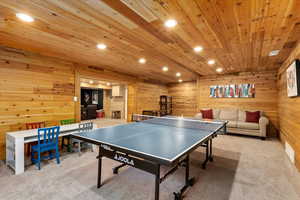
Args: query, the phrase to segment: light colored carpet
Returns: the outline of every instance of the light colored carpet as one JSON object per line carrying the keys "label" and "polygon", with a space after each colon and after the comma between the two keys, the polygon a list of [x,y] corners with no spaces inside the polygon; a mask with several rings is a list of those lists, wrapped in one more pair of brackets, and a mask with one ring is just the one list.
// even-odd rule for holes
{"label": "light colored carpet", "polygon": [[[214,163],[209,163],[206,170],[202,170],[200,165],[204,157],[204,149],[200,148],[191,155],[191,176],[196,177],[196,184],[186,192],[185,199],[220,200],[300,200],[300,174],[290,162],[285,154],[281,145],[277,140],[269,140],[263,141],[259,139],[236,136],[220,136],[214,140]],[[97,167],[96,152],[84,152],[80,157],[77,153],[65,154],[61,157],[61,164],[57,165],[54,161],[44,162],[40,171],[33,166],[28,167],[23,175],[12,175],[12,171],[2,163],[0,167],[0,199],[7,200],[51,200],[69,199],[88,200],[150,200],[154,199],[154,176],[146,172],[136,169],[127,167],[120,170],[119,175],[113,175],[111,168],[119,163],[108,159],[103,159],[103,179],[105,183],[100,189],[96,189]],[[182,168],[167,178],[160,186],[160,199],[166,200],[174,198],[172,193],[179,190],[184,182],[184,168]],[[101,121],[100,126],[119,124],[120,122]],[[162,171],[166,170],[165,166]]]}

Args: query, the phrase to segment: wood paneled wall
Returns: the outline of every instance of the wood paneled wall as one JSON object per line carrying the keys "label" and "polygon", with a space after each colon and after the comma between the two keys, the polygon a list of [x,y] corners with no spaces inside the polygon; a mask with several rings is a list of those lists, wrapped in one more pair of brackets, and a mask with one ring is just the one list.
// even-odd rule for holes
{"label": "wood paneled wall", "polygon": [[300,59],[300,43],[292,53],[288,59],[282,66],[279,70],[278,77],[279,99],[278,105],[279,117],[279,123],[280,137],[283,143],[286,141],[291,145],[295,152],[295,160],[298,170],[300,170],[300,112],[300,97],[289,98],[287,95],[286,71],[287,67],[296,59]]}
{"label": "wood paneled wall", "polygon": [[[209,77],[202,77],[198,78],[197,82],[198,88],[198,109],[205,108],[237,108],[247,110],[262,110],[269,119],[274,127],[278,127],[278,119],[277,105],[278,101],[277,78],[277,71],[271,71],[269,72],[254,72],[240,73],[236,75],[229,75]],[[250,83],[255,84],[255,88],[256,94],[255,98],[209,98],[209,87],[212,85],[240,84],[243,83]]]}
{"label": "wood paneled wall", "polygon": [[0,47],[0,159],[3,159],[5,154],[5,131],[11,131],[25,129],[25,123],[32,122],[46,122],[46,125],[51,125],[58,124],[59,120],[74,118],[74,104],[73,100],[74,92],[74,71],[73,67],[70,63],[39,56],[34,54],[4,47]]}
{"label": "wood paneled wall", "polygon": [[106,80],[113,80],[128,85],[128,120],[132,113],[141,113],[143,109],[159,109],[158,104],[160,94],[166,94],[167,90],[166,86],[147,83],[133,77],[109,71],[94,67],[69,62],[39,55],[28,52],[1,46],[0,47],[0,159],[5,159],[5,133],[8,131],[21,130],[26,128],[24,123],[45,121],[48,126],[54,125],[58,124],[60,120],[65,119],[75,118],[79,119],[80,107],[80,101],[73,103],[73,96],[80,96],[80,77],[95,79]]}
{"label": "wood paneled wall", "polygon": [[145,110],[158,110],[160,109],[159,105],[160,95],[167,95],[168,93],[168,91],[167,86],[163,85],[159,85],[141,82],[136,85],[136,113],[142,114],[142,111]]}
{"label": "wood paneled wall", "polygon": [[[277,100],[277,72],[273,71],[270,72],[242,73],[235,75],[214,76],[200,77],[198,78],[197,82],[187,82],[179,84],[173,84],[169,85],[168,90],[169,95],[173,96],[173,113],[176,115],[193,116],[203,108],[236,108],[248,110],[262,110],[271,121],[274,127],[278,127]],[[240,84],[243,83],[254,83],[256,91],[256,98],[209,98],[209,87],[212,85]],[[274,134],[275,130],[271,133]]]}
{"label": "wood paneled wall", "polygon": [[168,95],[168,91],[167,86],[163,85],[157,84],[148,83],[139,81],[139,82],[132,83],[128,83],[127,88],[128,88],[127,111],[128,115],[127,118],[130,122],[132,114],[136,113],[138,114],[142,114],[143,110],[159,110],[159,105],[160,95]]}
{"label": "wood paneled wall", "polygon": [[173,114],[175,115],[182,116],[180,115],[187,116],[194,116],[197,111],[197,85],[195,81],[193,82],[186,82],[178,84],[172,84],[168,85],[168,91],[169,95],[173,97],[172,102],[173,100]]}

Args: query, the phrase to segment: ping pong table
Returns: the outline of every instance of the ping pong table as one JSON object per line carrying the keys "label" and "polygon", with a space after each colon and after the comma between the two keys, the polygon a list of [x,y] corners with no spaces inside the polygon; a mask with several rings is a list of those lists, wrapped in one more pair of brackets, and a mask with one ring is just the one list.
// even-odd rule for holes
{"label": "ping pong table", "polygon": [[[141,115],[133,115],[132,117],[135,122],[111,127],[97,129],[92,131],[72,134],[72,137],[88,142],[99,145],[98,166],[97,188],[101,188],[101,180],[102,158],[106,157],[122,163],[113,169],[114,174],[117,174],[120,168],[126,166],[134,167],[145,171],[155,175],[155,200],[159,200],[159,186],[167,177],[173,173],[180,167],[185,167],[185,184],[178,192],[174,192],[175,200],[183,198],[183,194],[187,188],[194,184],[194,178],[189,178],[189,154],[202,145],[206,150],[206,156],[202,166],[204,169],[208,161],[213,161],[212,148],[212,140],[220,133],[226,133],[226,126],[227,122],[223,121],[213,121],[211,122],[192,119],[187,119],[175,117],[157,117]],[[161,177],[160,172],[161,165],[165,165],[170,166],[170,170]]]}

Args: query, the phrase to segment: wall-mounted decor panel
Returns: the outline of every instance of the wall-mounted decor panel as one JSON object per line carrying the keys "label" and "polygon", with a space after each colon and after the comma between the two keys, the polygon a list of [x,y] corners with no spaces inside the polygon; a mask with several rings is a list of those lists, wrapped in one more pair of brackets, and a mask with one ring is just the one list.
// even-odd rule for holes
{"label": "wall-mounted decor panel", "polygon": [[218,85],[210,86],[210,97],[215,98],[254,98],[255,96],[255,84],[232,84],[228,85]]}
{"label": "wall-mounted decor panel", "polygon": [[287,79],[287,91],[288,97],[292,97],[299,96],[300,94],[300,60],[295,60],[288,68],[286,71]]}

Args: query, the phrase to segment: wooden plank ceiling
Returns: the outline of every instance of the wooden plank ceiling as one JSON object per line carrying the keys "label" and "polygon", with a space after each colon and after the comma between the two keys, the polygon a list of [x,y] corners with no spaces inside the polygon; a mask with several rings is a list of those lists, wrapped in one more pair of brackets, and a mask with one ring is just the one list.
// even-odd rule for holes
{"label": "wooden plank ceiling", "polygon": [[[224,69],[223,73],[230,73],[246,71],[263,71],[277,69],[286,58],[300,39],[300,1],[296,0],[112,0],[0,0],[0,44],[15,48],[33,51],[44,55],[62,58],[71,61],[99,67],[135,76],[143,79],[159,81],[163,83],[176,82],[175,72],[181,72],[183,81],[195,80],[197,75],[211,75],[216,73],[216,68],[220,67]],[[36,20],[32,23],[25,23],[16,18],[15,14],[19,12],[29,14]],[[178,20],[178,25],[173,28],[166,28],[163,23],[170,18]],[[103,43],[107,44],[107,49],[102,51],[96,48],[97,43]],[[194,53],[193,48],[199,44],[205,49],[199,53]],[[267,56],[271,50],[280,50],[279,55],[271,57]],[[216,59],[216,64],[212,66],[207,64],[208,59]],[[148,61],[144,64],[138,63],[138,59],[142,57]],[[162,66],[169,66],[169,72],[162,72]]]}

